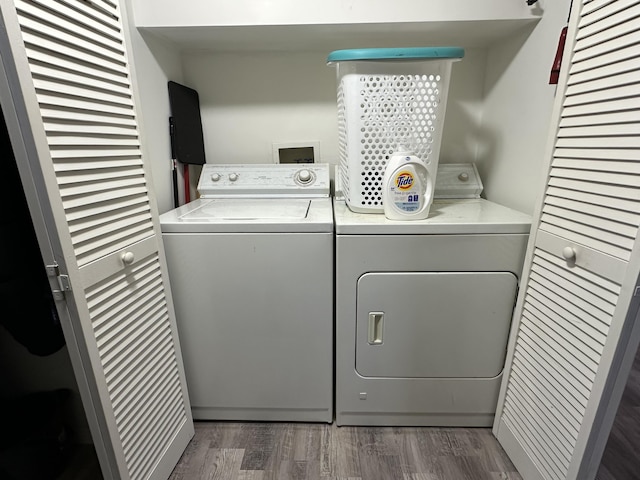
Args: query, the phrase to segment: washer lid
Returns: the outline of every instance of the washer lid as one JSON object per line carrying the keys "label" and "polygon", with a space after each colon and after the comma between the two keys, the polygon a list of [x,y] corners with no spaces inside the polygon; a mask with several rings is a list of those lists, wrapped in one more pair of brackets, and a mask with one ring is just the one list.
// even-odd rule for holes
{"label": "washer lid", "polygon": [[228,233],[333,232],[333,222],[330,198],[306,199],[295,198],[291,199],[272,199],[223,198],[219,199],[199,199],[160,216],[162,233]]}
{"label": "washer lid", "polygon": [[265,199],[261,200],[251,199],[214,199],[204,203],[199,207],[180,216],[181,220],[187,222],[209,221],[216,219],[224,221],[243,220],[276,219],[298,220],[305,219],[311,204],[311,199]]}

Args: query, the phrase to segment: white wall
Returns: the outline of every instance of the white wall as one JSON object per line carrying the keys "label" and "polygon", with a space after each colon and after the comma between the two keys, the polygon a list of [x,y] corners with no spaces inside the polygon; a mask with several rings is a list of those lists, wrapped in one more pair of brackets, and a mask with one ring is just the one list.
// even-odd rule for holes
{"label": "white wall", "polygon": [[171,172],[171,151],[168,120],[170,116],[170,108],[166,83],[170,80],[182,82],[182,69],[179,49],[170,42],[151,36],[142,37],[135,27],[130,2],[126,2],[127,8],[127,17],[131,39],[131,62],[137,84],[138,98],[138,112],[141,120],[140,127],[143,144],[143,151],[149,161],[153,185],[153,189],[160,214],[173,208],[173,196]]}
{"label": "white wall", "polygon": [[[272,143],[287,142],[320,141],[321,162],[338,163],[336,88],[335,69],[326,65],[326,53],[225,53],[191,52],[183,55],[184,77],[185,84],[197,90],[200,96],[207,163],[272,163]],[[464,60],[454,65],[441,156],[445,162],[467,162],[475,160],[476,137],[480,122],[485,60],[484,49],[468,49]]]}
{"label": "white wall", "polygon": [[539,191],[543,163],[550,125],[550,119],[556,87],[547,84],[561,29],[567,22],[570,0],[539,0],[538,5],[545,10],[542,19],[532,31],[525,31],[513,36],[510,40],[493,46],[488,50],[485,86],[485,101],[477,161],[477,165],[485,187],[484,193],[488,199],[531,214]]}

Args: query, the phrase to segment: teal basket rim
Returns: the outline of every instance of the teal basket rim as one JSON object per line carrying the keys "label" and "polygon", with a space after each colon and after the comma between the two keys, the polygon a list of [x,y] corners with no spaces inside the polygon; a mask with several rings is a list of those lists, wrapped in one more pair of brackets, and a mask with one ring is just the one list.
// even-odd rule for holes
{"label": "teal basket rim", "polygon": [[375,48],[357,49],[337,50],[332,52],[328,55],[327,64],[343,61],[390,60],[423,60],[446,59],[460,59],[464,57],[464,49],[459,47],[411,47],[407,48]]}

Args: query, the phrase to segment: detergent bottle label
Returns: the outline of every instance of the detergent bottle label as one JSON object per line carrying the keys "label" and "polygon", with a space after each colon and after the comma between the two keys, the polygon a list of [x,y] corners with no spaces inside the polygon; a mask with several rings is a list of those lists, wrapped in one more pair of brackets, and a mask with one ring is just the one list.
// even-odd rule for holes
{"label": "detergent bottle label", "polygon": [[400,210],[408,213],[416,211],[421,207],[420,196],[415,187],[416,183],[415,174],[408,170],[400,170],[393,176],[389,200]]}

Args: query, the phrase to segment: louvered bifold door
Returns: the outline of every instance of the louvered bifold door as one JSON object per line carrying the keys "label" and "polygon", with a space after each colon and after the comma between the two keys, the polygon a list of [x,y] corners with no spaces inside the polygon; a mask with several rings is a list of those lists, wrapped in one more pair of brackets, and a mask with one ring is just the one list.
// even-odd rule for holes
{"label": "louvered bifold door", "polygon": [[583,2],[575,0],[554,112],[553,133],[548,150],[548,168],[541,203],[537,208],[510,340],[505,374],[493,431],[526,480],[539,479],[556,480],[593,478],[593,473],[584,472],[585,451],[594,434],[594,421],[601,411],[605,386],[610,380],[611,368],[629,313],[635,282],[638,277],[638,230],[640,215],[640,2],[624,0],[596,0]]}
{"label": "louvered bifold door", "polygon": [[49,233],[61,248],[60,273],[68,275],[71,290],[65,293],[71,324],[64,333],[74,332],[91,392],[84,402],[90,401],[99,418],[92,434],[106,447],[100,458],[107,478],[137,479],[166,479],[194,433],[159,233],[157,210],[150,198],[148,177],[142,153],[130,68],[125,46],[127,35],[117,0],[1,0],[4,28],[2,59],[7,76],[12,79],[11,94],[33,171],[44,182],[41,201],[50,203]]}

